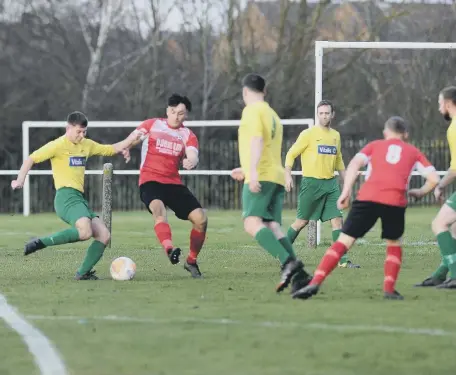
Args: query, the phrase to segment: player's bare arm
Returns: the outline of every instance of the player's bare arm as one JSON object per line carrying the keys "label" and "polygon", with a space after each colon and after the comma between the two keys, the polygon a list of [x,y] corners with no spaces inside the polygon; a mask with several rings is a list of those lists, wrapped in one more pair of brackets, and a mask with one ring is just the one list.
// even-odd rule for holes
{"label": "player's bare arm", "polygon": [[193,147],[187,147],[185,153],[186,151],[186,157],[183,161],[183,166],[185,169],[190,170],[194,168],[198,165],[199,160],[198,151]]}
{"label": "player's bare arm", "polygon": [[435,197],[437,200],[441,200],[445,189],[448,186],[453,182],[456,177],[456,170],[450,168],[445,175],[441,180],[437,187],[435,188],[434,193]]}
{"label": "player's bare arm", "polygon": [[419,199],[430,193],[439,184],[440,180],[440,178],[437,173],[435,169],[424,175],[422,176],[426,178],[425,184],[420,188],[418,189],[411,189],[408,191],[408,195],[415,198]]}
{"label": "player's bare arm", "polygon": [[13,190],[16,189],[22,188],[24,184],[26,178],[29,172],[33,166],[34,162],[31,157],[28,157],[24,162],[21,167],[19,172],[17,178],[11,182],[11,186]]}
{"label": "player's bare arm", "polygon": [[263,137],[256,136],[251,138],[251,149],[250,172],[250,178],[249,187],[251,192],[257,193],[262,189],[258,180],[258,173],[257,169],[261,156],[263,148]]}
{"label": "player's bare arm", "polygon": [[286,183],[285,188],[288,193],[293,187],[292,172],[291,174],[292,169],[295,159],[303,153],[307,147],[307,141],[306,136],[307,132],[303,131],[287,153],[285,161],[285,175]]}
{"label": "player's bare arm", "polygon": [[122,141],[119,142],[114,144],[113,145],[114,150],[118,153],[122,153],[124,151],[123,150],[131,148],[133,144],[134,144],[140,141],[143,135],[142,133],[138,132],[132,132],[129,136]]}
{"label": "player's bare arm", "polygon": [[235,180],[239,181],[243,181],[245,179],[245,175],[241,167],[240,167],[233,169],[231,172],[231,177]]}
{"label": "player's bare arm", "polygon": [[362,155],[356,155],[351,161],[345,173],[344,184],[343,189],[337,203],[338,209],[342,210],[348,207],[353,187],[358,177],[359,170],[366,165],[366,158]]}

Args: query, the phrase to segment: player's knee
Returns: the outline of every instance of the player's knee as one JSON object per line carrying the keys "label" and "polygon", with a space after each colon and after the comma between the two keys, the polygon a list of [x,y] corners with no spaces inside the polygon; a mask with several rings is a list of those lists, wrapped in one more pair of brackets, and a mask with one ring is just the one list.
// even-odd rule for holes
{"label": "player's knee", "polygon": [[444,221],[438,216],[432,221],[432,225],[431,225],[433,233],[436,235],[449,229],[448,228],[448,227],[445,221]]}
{"label": "player's knee", "polygon": [[260,217],[256,217],[250,216],[252,217],[246,217],[244,220],[244,230],[249,234],[254,237],[258,231],[264,226],[262,219]]}
{"label": "player's knee", "polygon": [[98,241],[106,245],[108,244],[111,238],[111,235],[108,229],[106,228],[105,228],[94,238]]}
{"label": "player's knee", "polygon": [[189,219],[192,223],[194,228],[199,231],[203,232],[206,231],[208,220],[207,215],[204,209],[200,208],[193,210],[189,215]]}
{"label": "player's knee", "polygon": [[292,225],[292,226],[294,230],[299,231],[305,228],[309,221],[307,220],[300,219],[296,219]]}
{"label": "player's knee", "polygon": [[331,226],[333,230],[338,230],[342,229],[342,219],[341,217],[338,217],[331,219]]}
{"label": "player's knee", "polygon": [[86,218],[82,218],[77,221],[75,225],[78,231],[80,240],[84,241],[89,239],[93,236],[93,232],[91,227],[91,223],[90,219]]}

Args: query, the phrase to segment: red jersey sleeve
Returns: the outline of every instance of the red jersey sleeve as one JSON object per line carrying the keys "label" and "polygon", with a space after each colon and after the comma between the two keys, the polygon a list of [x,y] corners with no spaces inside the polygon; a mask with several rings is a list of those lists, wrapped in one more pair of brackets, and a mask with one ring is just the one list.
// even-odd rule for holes
{"label": "red jersey sleeve", "polygon": [[195,148],[198,152],[199,147],[199,143],[197,138],[195,134],[191,131],[189,132],[189,136],[186,143],[186,147],[190,147]]}
{"label": "red jersey sleeve", "polygon": [[435,171],[435,168],[421,151],[417,150],[416,162],[414,168],[415,169],[423,176],[427,176],[430,172]]}
{"label": "red jersey sleeve", "polygon": [[369,161],[372,156],[373,151],[376,142],[375,141],[369,143],[358,152],[356,156],[360,157],[364,159],[364,163],[365,165],[368,164]]}
{"label": "red jersey sleeve", "polygon": [[148,135],[155,121],[155,119],[149,119],[144,121],[136,128],[136,131],[143,133],[143,135]]}

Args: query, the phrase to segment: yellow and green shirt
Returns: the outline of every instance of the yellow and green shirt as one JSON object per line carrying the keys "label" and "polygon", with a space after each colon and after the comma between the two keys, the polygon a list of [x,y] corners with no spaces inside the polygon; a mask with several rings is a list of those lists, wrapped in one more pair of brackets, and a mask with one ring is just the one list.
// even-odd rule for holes
{"label": "yellow and green shirt", "polygon": [[452,170],[456,170],[456,118],[452,120],[450,125],[447,130],[447,140],[449,145],[451,160],[450,165],[450,169]]}
{"label": "yellow and green shirt", "polygon": [[50,159],[55,187],[57,190],[63,187],[68,187],[73,188],[84,193],[84,182],[86,161],[88,157],[96,155],[105,156],[112,156],[117,153],[112,145],[102,145],[89,139],[84,139],[78,144],[73,143],[64,135],[46,144],[31,154],[30,157],[36,164]]}
{"label": "yellow and green shirt", "polygon": [[342,156],[340,136],[339,132],[331,128],[327,129],[320,126],[314,126],[303,131],[288,152],[286,156],[285,166],[291,168],[296,158],[301,154],[302,175],[305,177],[310,177],[318,179],[330,179],[334,177],[334,172],[344,170],[345,168]]}
{"label": "yellow and green shirt", "polygon": [[261,137],[263,140],[263,147],[259,163],[257,168],[258,172],[258,180],[276,183],[283,186],[285,183],[285,177],[281,154],[283,134],[283,127],[279,117],[275,111],[271,108],[267,102],[258,102],[246,106],[243,111],[240,125],[238,133],[239,141],[239,152],[241,167],[245,175],[245,183],[250,182],[251,143],[253,137]]}

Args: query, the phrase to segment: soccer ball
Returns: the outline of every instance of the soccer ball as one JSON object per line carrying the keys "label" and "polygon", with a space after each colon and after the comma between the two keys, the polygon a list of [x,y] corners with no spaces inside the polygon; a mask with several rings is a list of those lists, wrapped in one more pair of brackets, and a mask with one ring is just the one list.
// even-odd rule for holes
{"label": "soccer ball", "polygon": [[135,262],[131,259],[127,257],[117,257],[111,264],[110,269],[110,273],[113,279],[120,281],[131,280],[135,276],[136,270],[136,266]]}

